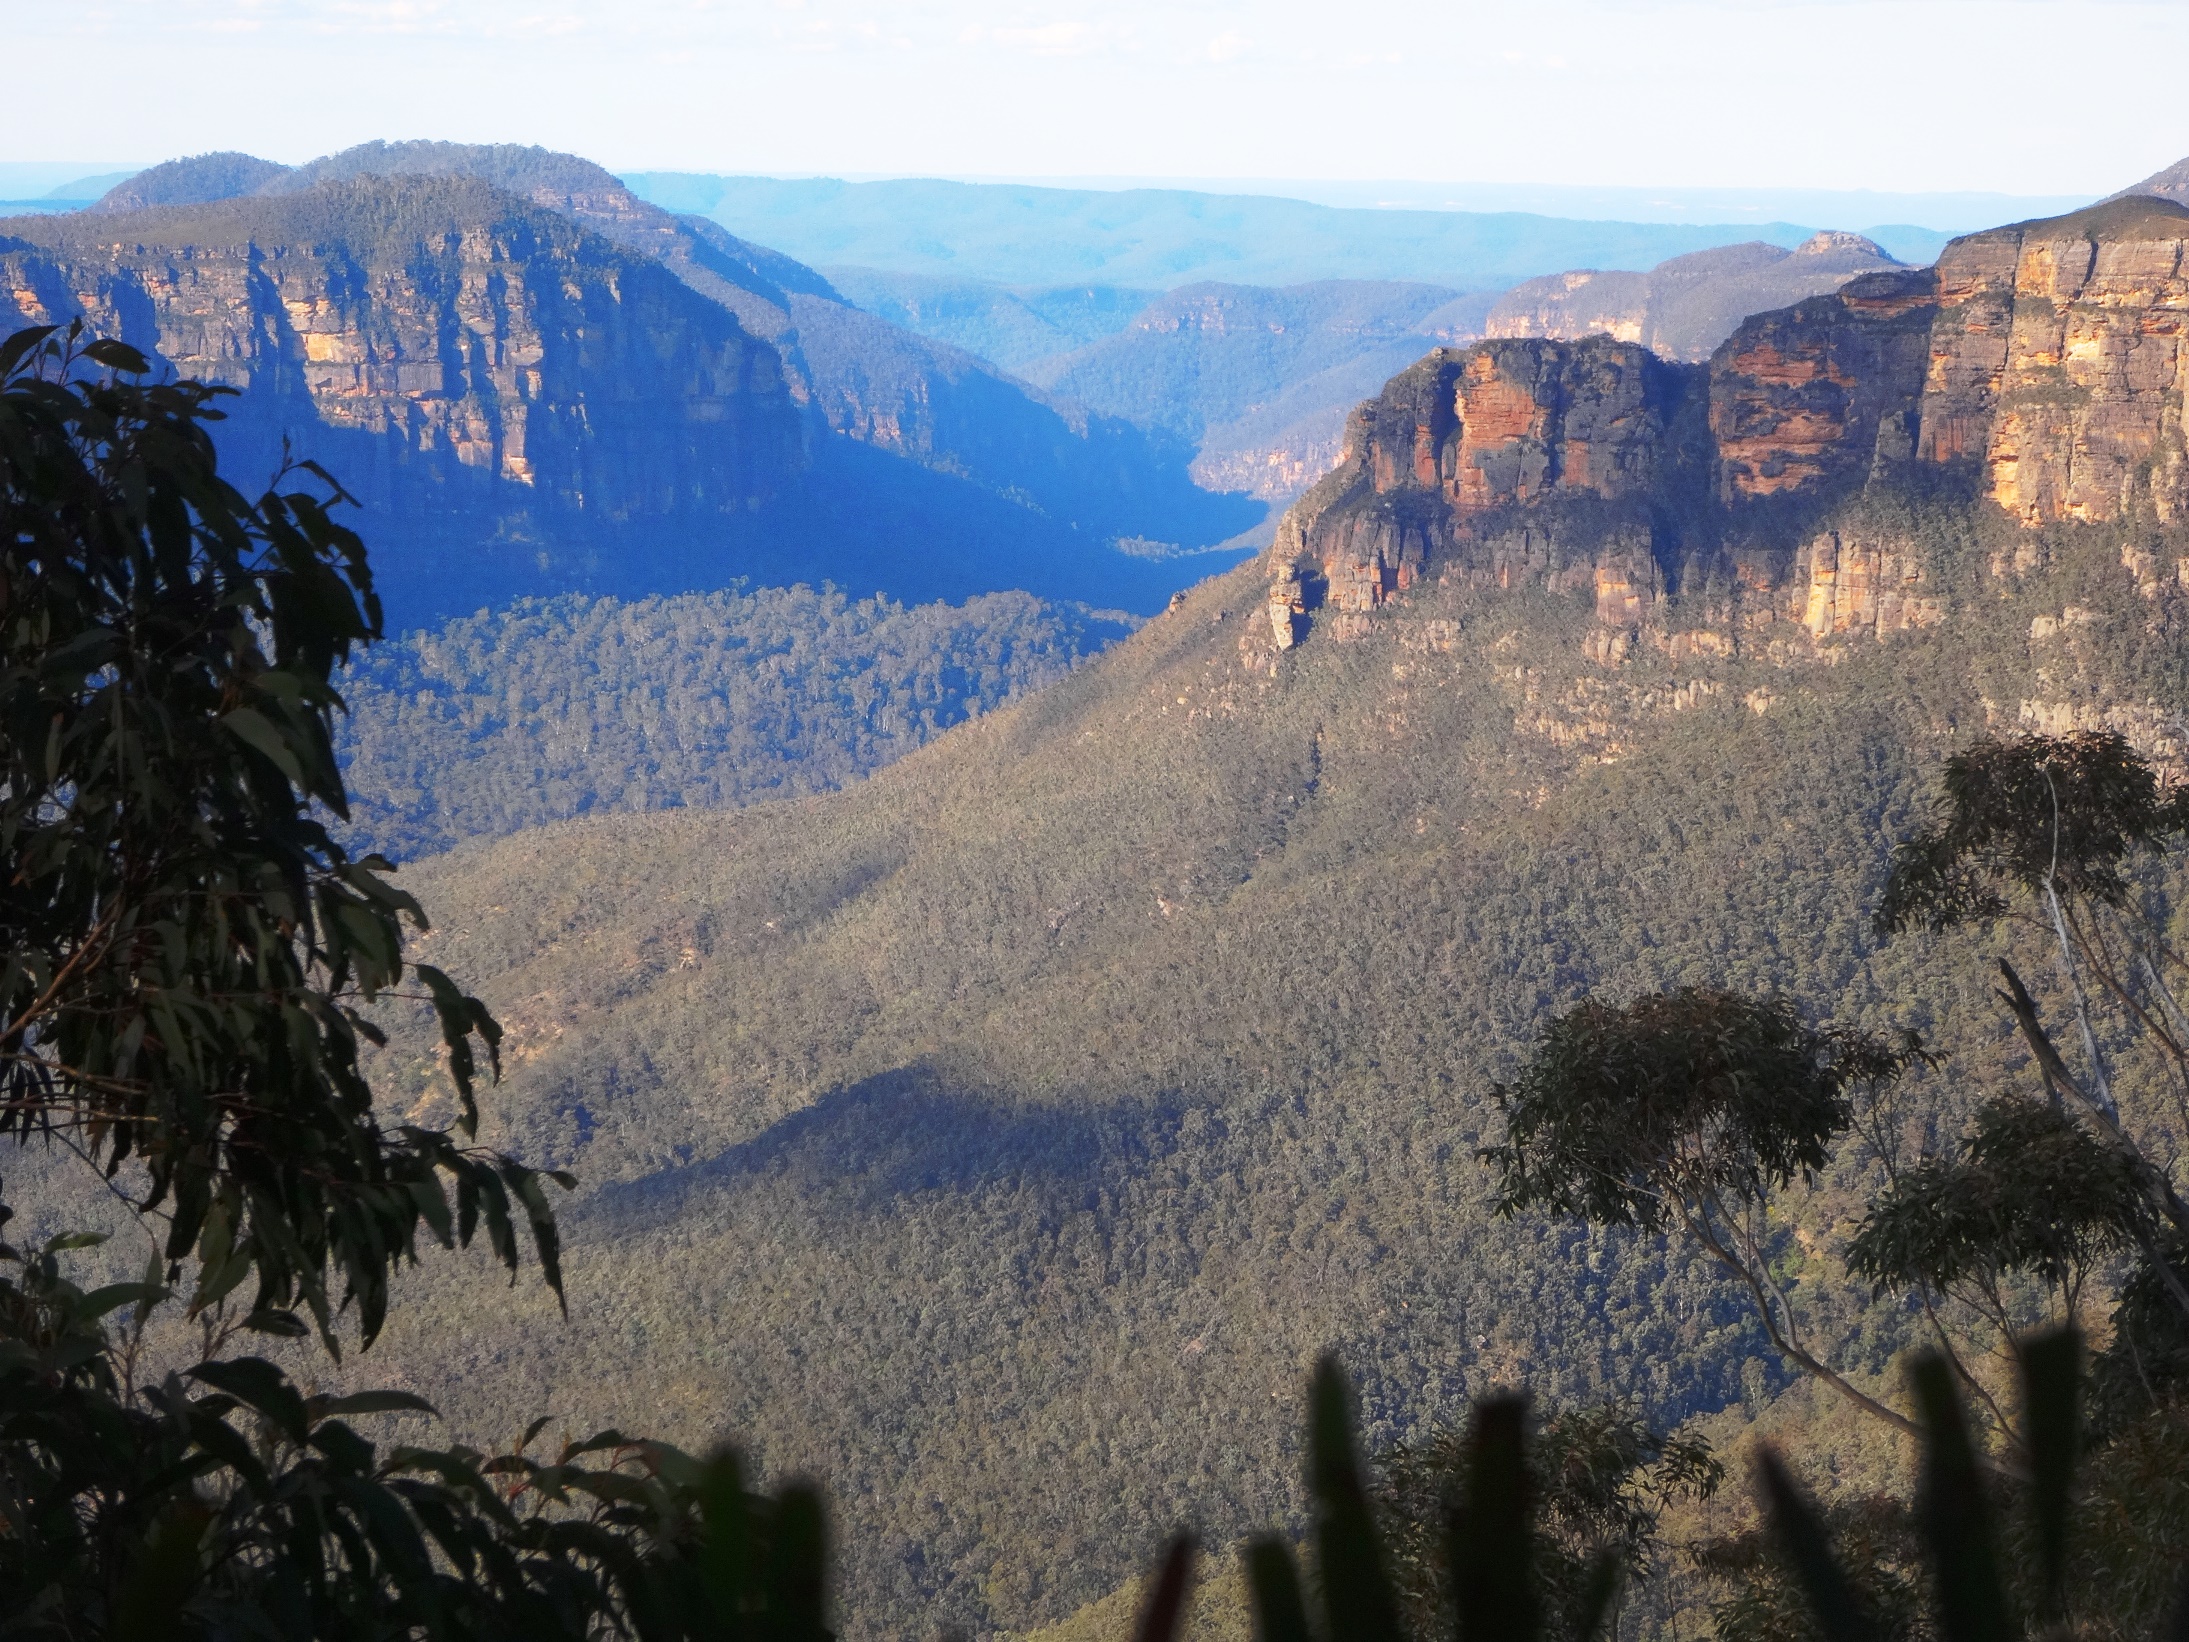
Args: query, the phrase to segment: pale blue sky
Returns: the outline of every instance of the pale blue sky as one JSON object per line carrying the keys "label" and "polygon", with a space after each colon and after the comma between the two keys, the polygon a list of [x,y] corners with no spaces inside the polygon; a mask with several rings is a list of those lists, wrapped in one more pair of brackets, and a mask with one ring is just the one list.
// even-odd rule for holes
{"label": "pale blue sky", "polygon": [[1264,0],[1022,0],[38,0],[0,0],[12,69],[1,160],[137,161],[230,146],[293,162],[373,137],[540,142],[617,167],[795,174],[1350,178],[1609,185],[2100,193],[2189,154],[2189,4],[2042,0],[1751,0],[1747,4],[1648,0]]}

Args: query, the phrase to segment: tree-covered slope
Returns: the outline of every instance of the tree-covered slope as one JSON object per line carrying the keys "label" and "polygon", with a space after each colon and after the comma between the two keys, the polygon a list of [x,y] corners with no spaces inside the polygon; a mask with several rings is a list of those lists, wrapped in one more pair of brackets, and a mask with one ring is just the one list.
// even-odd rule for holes
{"label": "tree-covered slope", "polygon": [[[517,1323],[457,1282],[422,1287],[366,1371],[434,1395],[464,1429],[499,1437],[508,1406],[751,1443],[771,1469],[822,1475],[840,1514],[850,1634],[1036,1625],[1117,1587],[1180,1520],[1221,1540],[1293,1509],[1298,1384],[1315,1351],[1335,1343],[1364,1383],[1370,1441],[1398,1438],[1490,1386],[1523,1381],[1553,1400],[1628,1395],[1661,1420],[1758,1405],[1774,1391],[1734,1295],[1655,1243],[1494,1216],[1474,1148],[1495,1134],[1485,1095],[1558,1005],[1689,982],[1791,992],[1848,1024],[1914,1027],[1952,1046],[1943,1109],[2008,1066],[1979,962],[1911,937],[1878,952],[1866,921],[1885,857],[1954,746],[2023,723],[2121,722],[2149,742],[2184,703],[2181,590],[2136,590],[2116,527],[2018,528],[1988,506],[1875,494],[1825,522],[1912,554],[1944,619],[1888,638],[1725,633],[1706,598],[1666,603],[1632,648],[1604,646],[1592,595],[1429,580],[1377,611],[1322,619],[1296,650],[1273,650],[1260,571],[1239,570],[1044,692],[957,729],[848,792],[724,813],[688,811],[572,822],[454,851],[405,874],[443,918],[420,952],[475,980],[510,1030],[497,1136],[583,1177],[568,1225],[572,1320],[539,1305]],[[1822,1296],[1829,1347],[1858,1375],[1884,1372],[1901,1327]],[[1843,1237],[1864,1177],[1839,1174],[1811,1204],[1804,1236]],[[423,1047],[397,1047],[384,1069],[431,1108]],[[2137,525],[2138,552],[2189,553],[2180,531]],[[1802,1292],[1804,1256],[1789,1242],[1785,1278]]]}
{"label": "tree-covered slope", "polygon": [[1017,289],[976,281],[838,265],[825,271],[845,299],[912,332],[948,343],[1014,372],[1037,360],[1072,351],[1123,330],[1159,293],[1151,289],[1093,285]]}
{"label": "tree-covered slope", "polygon": [[1128,620],[1011,593],[912,607],[801,587],[683,595],[635,602],[567,596],[469,616],[377,646],[354,663],[342,686],[350,709],[342,742],[356,844],[402,859],[579,815],[683,807],[718,807],[833,790],[920,746],[947,728],[1052,680],[1132,627]]}

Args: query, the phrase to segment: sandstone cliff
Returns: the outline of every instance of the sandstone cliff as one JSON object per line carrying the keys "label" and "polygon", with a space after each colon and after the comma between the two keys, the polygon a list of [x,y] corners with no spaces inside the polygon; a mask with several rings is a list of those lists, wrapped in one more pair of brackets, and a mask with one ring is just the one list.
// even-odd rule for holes
{"label": "sandstone cliff", "polygon": [[[1187,472],[1189,452],[1115,417],[1087,415],[1069,403],[1055,402],[962,350],[928,340],[851,306],[814,270],[697,217],[677,216],[640,199],[594,162],[532,146],[369,142],[291,169],[239,156],[211,156],[155,168],[113,190],[100,210],[147,192],[205,199],[228,194],[272,200],[370,179],[474,179],[559,215],[666,269],[687,287],[735,315],[738,326],[771,346],[791,396],[809,414],[809,444],[834,434],[905,459],[941,477],[924,488],[978,492],[955,499],[959,509],[995,511],[995,501],[1030,514],[1035,532],[1078,531],[1098,545],[1118,537],[1148,537],[1206,545],[1250,526],[1264,511],[1258,504],[1209,496]],[[938,493],[927,504],[930,512],[948,512],[953,498]]]}
{"label": "sandstone cliff", "polygon": [[[2189,367],[2189,209],[2160,198],[2136,198],[1956,240],[1933,269],[1862,274],[1834,292],[1747,319],[1699,370],[1665,362],[1632,341],[1508,339],[1430,353],[1353,414],[1340,464],[1285,517],[1273,548],[1270,632],[1280,647],[1296,641],[1313,609],[1366,612],[1427,576],[1591,591],[1605,628],[1633,629],[1650,621],[1669,587],[1711,589],[1723,633],[1796,623],[1817,641],[1854,631],[1889,632],[1937,620],[1941,607],[1918,555],[1902,541],[1826,528],[1829,508],[1874,482],[1968,484],[2023,525],[2147,518],[2157,527],[2189,517],[2189,445],[2182,418]],[[2163,578],[2137,554],[2137,582],[2155,591]]]}
{"label": "sandstone cliff", "polygon": [[2059,218],[2014,225],[1956,240],[1939,259],[1938,315],[1921,406],[1921,454],[1936,462],[1980,462],[1989,494],[2030,524],[2053,518],[2114,519],[2147,505],[2164,521],[2189,512],[2189,452],[2184,452],[2183,399],[2189,371],[2189,208],[2161,198],[2131,196]]}
{"label": "sandstone cliff", "polygon": [[[1438,349],[1388,383],[1382,395],[1354,412],[1342,461],[1282,521],[1274,549],[1285,607],[1300,614],[1325,601],[1340,610],[1369,610],[1416,581],[1433,566],[1510,585],[1517,579],[1547,581],[1553,588],[1593,580],[1608,604],[1648,603],[1659,591],[1653,551],[1659,502],[1687,487],[1697,373],[1662,361],[1642,347],[1599,336],[1576,342],[1517,340]],[[1290,618],[1272,616],[1282,637]]]}
{"label": "sandstone cliff", "polygon": [[1776,494],[1866,474],[1876,461],[1906,460],[1915,446],[1914,406],[1922,388],[1936,304],[1933,275],[1925,270],[1863,275],[1834,294],[1748,318],[1720,348],[1709,366],[1711,431],[1714,439],[1719,495],[1725,501]]}
{"label": "sandstone cliff", "polygon": [[287,197],[12,221],[0,246],[0,326],[86,319],[95,330],[131,341],[183,374],[246,390],[235,412],[243,427],[296,440],[300,453],[326,457],[367,505],[405,515],[443,511],[620,520],[747,512],[781,490],[803,464],[800,429],[775,350],[657,266],[473,179],[397,183],[359,178]]}

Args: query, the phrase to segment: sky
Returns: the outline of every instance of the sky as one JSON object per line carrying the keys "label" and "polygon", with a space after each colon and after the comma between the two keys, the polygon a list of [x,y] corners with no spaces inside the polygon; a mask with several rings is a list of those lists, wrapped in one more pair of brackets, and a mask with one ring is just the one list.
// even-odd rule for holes
{"label": "sky", "polygon": [[668,169],[792,175],[1364,180],[1515,186],[2105,193],[2189,154],[2189,0],[1495,0],[612,0],[0,0],[0,30],[14,62],[0,160],[120,165],[230,147],[293,163],[375,137],[530,142],[584,154],[618,170]]}

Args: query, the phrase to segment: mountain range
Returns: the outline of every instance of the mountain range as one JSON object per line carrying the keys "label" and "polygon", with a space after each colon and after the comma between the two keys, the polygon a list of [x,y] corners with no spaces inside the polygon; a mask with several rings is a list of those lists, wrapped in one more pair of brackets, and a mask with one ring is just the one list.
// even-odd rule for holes
{"label": "mountain range", "polygon": [[[564,1222],[572,1313],[458,1258],[410,1274],[381,1346],[325,1378],[423,1392],[465,1438],[510,1442],[511,1409],[748,1447],[763,1476],[820,1475],[839,1525],[843,1633],[1007,1632],[1102,1613],[1181,1521],[1214,1543],[1301,1520],[1297,1388],[1332,1345],[1360,1384],[1369,1444],[1416,1439],[1498,1385],[1732,1430],[1803,1408],[1725,1284],[1667,1241],[1498,1214],[1476,1150],[1497,1137],[1493,1095],[1558,1008],[1685,983],[1784,993],[1841,1026],[1919,1031],[1954,1057],[1920,1076],[1942,1126],[2026,1072],[1977,961],[1923,934],[1880,947],[1868,921],[1885,864],[1952,753],[1980,735],[2108,727],[2178,776],[2189,687],[2189,209],[2162,190],[1956,239],[1931,267],[1878,267],[1740,322],[1701,362],[1602,332],[1441,341],[1424,329],[1450,289],[1167,290],[1125,327],[1061,354],[1087,393],[1160,392],[1170,426],[1120,429],[975,361],[962,368],[1055,415],[1078,445],[1039,476],[1105,523],[1021,537],[990,573],[1116,562],[1188,579],[1131,516],[1132,484],[1072,491],[1103,450],[1184,451],[1252,411],[1224,375],[1352,368],[1335,336],[1413,352],[1348,418],[1336,456],[1251,561],[1195,584],[1145,624],[1020,602],[978,618],[1027,646],[1005,654],[947,611],[744,594],[509,607],[408,641],[360,676],[351,760],[361,815],[415,850],[398,880],[436,913],[416,952],[476,986],[508,1030],[484,1138],[580,1176]],[[703,521],[722,574],[829,480],[848,520],[881,518],[882,473],[1047,519],[1002,480],[1029,447],[955,442],[934,406],[950,355],[847,304],[829,279],[532,152],[412,149],[261,177],[251,194],[195,201],[212,166],[139,180],[97,214],[11,221],[0,256],[23,315],[81,312],[239,385],[239,440],[305,428],[361,494],[386,583],[546,576],[561,542],[670,556]],[[1833,1359],[1877,1387],[1922,1320],[1815,1282],[1805,1249],[1846,1237],[1871,1180],[1843,1157],[1821,1173],[1775,1268]],[[447,1110],[430,1024],[394,1001],[371,1073],[391,1108],[427,1120]],[[722,718],[733,694],[746,714],[813,712],[830,780],[790,781]],[[889,653],[909,632],[960,670],[949,687]],[[794,658],[777,677],[717,687],[749,655]],[[436,813],[478,834],[439,853]],[[446,520],[508,520],[484,546]]]}
{"label": "mountain range", "polygon": [[[641,593],[720,585],[735,576],[836,582],[918,599],[1012,588],[1149,610],[1207,566],[1181,554],[1222,542],[1262,516],[1261,503],[1203,491],[1185,472],[1191,453],[1126,422],[1053,401],[982,361],[855,309],[802,264],[647,205],[588,162],[529,149],[374,143],[294,170],[231,154],[173,162],[129,179],[85,213],[12,219],[0,229],[0,324],[52,323],[80,314],[179,370],[246,390],[230,435],[239,466],[270,473],[284,444],[342,474],[410,562],[390,558],[400,615],[413,621],[539,591]],[[1118,540],[1164,543],[1167,556],[1117,551]]]}
{"label": "mountain range", "polygon": [[[848,265],[1009,286],[1053,287],[1081,283],[1164,289],[1205,281],[1283,285],[1352,278],[1430,283],[1466,290],[1500,289],[1524,278],[1565,267],[1642,268],[1690,251],[1757,239],[1792,247],[1817,230],[1784,222],[1693,223],[1590,221],[1528,213],[1338,207],[1266,195],[1206,193],[1164,188],[1080,189],[916,179],[863,182],[636,171],[625,178],[635,193],[675,211],[706,215],[738,235],[776,246],[817,266]],[[1936,231],[1837,222],[1818,226],[1862,230],[1904,259],[1928,261],[1949,236]]]}
{"label": "mountain range", "polygon": [[122,179],[86,211],[12,219],[0,239],[10,278],[0,322],[51,323],[80,314],[180,370],[247,391],[226,434],[239,468],[270,474],[287,452],[337,470],[386,536],[395,619],[407,626],[518,598],[566,591],[629,596],[715,588],[739,576],[835,583],[917,601],[1020,587],[1046,597],[1147,611],[1218,562],[1195,554],[1268,538],[1267,503],[1289,501],[1334,460],[1344,410],[1428,342],[1474,335],[1490,303],[1448,287],[1337,280],[1286,289],[1201,284],[1163,292],[1091,284],[1021,291],[844,268],[863,306],[814,269],[697,216],[672,216],[590,162],[531,148],[373,142],[296,168],[233,152],[174,161]]}
{"label": "mountain range", "polygon": [[[2024,1073],[1979,961],[1920,934],[1879,947],[1868,920],[1884,867],[1952,752],[1982,734],[2111,727],[2170,772],[2183,767],[2189,676],[2189,436],[2182,427],[2189,209],[2149,196],[1962,238],[1930,269],[1887,269],[1746,321],[1700,366],[1611,337],[1498,339],[1428,350],[1351,418],[1342,462],[1287,513],[1274,546],[1043,690],[958,727],[844,792],[732,810],[598,816],[462,846],[404,870],[439,920],[420,952],[475,981],[510,1031],[494,1135],[583,1179],[567,1224],[573,1319],[446,1266],[419,1276],[367,1371],[434,1396],[463,1430],[494,1435],[511,1406],[748,1443],[770,1475],[823,1475],[843,1526],[846,1634],[1023,1630],[1112,1597],[1181,1520],[1220,1544],[1262,1523],[1299,1523],[1296,1387],[1317,1351],[1334,1344],[1360,1383],[1371,1444],[1415,1438],[1491,1387],[1523,1381],[1552,1403],[1625,1398],[1654,1420],[1739,1426],[1800,1407],[1727,1288],[1665,1241],[1497,1215],[1475,1148],[1496,1137],[1490,1090],[1564,1004],[1689,983],[1786,993],[1839,1025],[1918,1031],[1955,1052],[1924,1084],[1943,1125]],[[1845,1157],[1802,1200],[1781,1275],[1833,1359],[1876,1386],[1922,1322],[1811,1280],[1803,1240],[1845,1237],[1870,1181]],[[399,1101],[435,1111],[432,1044],[419,1023],[376,1066]]]}

